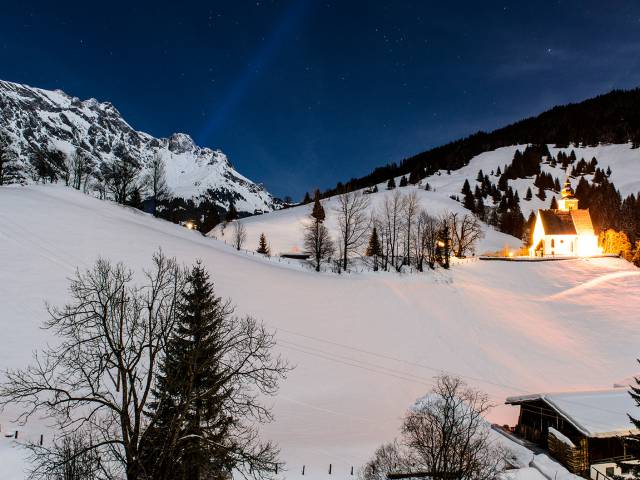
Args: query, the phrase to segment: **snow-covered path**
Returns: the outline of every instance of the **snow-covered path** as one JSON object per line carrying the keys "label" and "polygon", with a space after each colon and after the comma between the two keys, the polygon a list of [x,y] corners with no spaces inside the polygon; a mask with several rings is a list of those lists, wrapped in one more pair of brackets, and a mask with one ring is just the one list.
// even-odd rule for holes
{"label": "snow-covered path", "polygon": [[[211,271],[219,294],[233,298],[239,313],[253,314],[278,331],[279,349],[296,367],[273,402],[277,421],[264,429],[264,435],[280,443],[290,478],[299,478],[302,465],[306,465],[306,477],[325,478],[330,462],[335,476],[348,477],[351,465],[362,463],[378,444],[395,436],[404,409],[428,390],[433,375],[444,370],[462,375],[470,384],[488,392],[496,404],[503,404],[505,396],[537,391],[607,387],[634,374],[639,351],[638,312],[640,305],[640,277],[636,268],[616,258],[537,263],[471,262],[456,266],[449,272],[399,276],[391,273],[344,275],[320,274],[238,253],[217,241],[141,213],[59,187],[0,188],[0,367],[23,367],[30,359],[31,351],[42,346],[48,337],[38,326],[45,317],[44,302],[63,303],[69,277],[76,267],[87,268],[100,256],[123,261],[138,271],[149,263],[152,252],[158,248],[186,263],[200,257]],[[515,409],[500,405],[490,418],[499,423],[514,423]],[[1,437],[0,466],[14,460],[15,454],[6,448],[9,441]],[[10,410],[0,415],[3,433],[10,429]],[[44,428],[34,422],[24,431],[36,434]],[[248,237],[249,245],[257,244],[257,238]]]}

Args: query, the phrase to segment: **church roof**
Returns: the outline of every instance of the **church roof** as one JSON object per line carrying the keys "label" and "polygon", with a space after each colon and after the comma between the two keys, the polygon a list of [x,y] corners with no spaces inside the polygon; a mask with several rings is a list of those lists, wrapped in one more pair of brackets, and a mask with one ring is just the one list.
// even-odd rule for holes
{"label": "church roof", "polygon": [[539,210],[545,234],[550,235],[574,235],[577,233],[574,224],[572,216],[570,211],[550,210]]}
{"label": "church roof", "polygon": [[582,210],[573,210],[569,211],[550,209],[548,210],[539,210],[545,235],[594,235],[594,231],[590,216],[588,209]]}
{"label": "church roof", "polygon": [[578,235],[594,235],[594,230],[588,209],[583,209],[581,210],[578,209],[570,211],[576,231]]}

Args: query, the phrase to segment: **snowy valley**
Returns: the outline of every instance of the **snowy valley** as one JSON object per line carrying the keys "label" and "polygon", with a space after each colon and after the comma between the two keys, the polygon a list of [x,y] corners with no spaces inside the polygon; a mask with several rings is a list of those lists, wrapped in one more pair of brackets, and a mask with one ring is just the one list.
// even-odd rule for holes
{"label": "snowy valley", "polygon": [[[488,393],[495,406],[488,419],[499,424],[515,424],[517,409],[503,404],[507,397],[541,391],[607,388],[636,373],[637,341],[635,320],[640,298],[640,271],[626,260],[607,258],[537,263],[484,262],[471,259],[453,264],[449,272],[441,269],[415,276],[384,272],[341,275],[313,272],[297,263],[238,251],[216,240],[132,209],[59,186],[20,186],[0,188],[0,271],[3,341],[0,364],[10,368],[25,366],[33,351],[53,340],[39,327],[46,316],[44,301],[62,304],[67,296],[67,280],[77,268],[89,268],[98,256],[124,262],[140,275],[157,247],[185,264],[201,258],[211,273],[218,293],[233,300],[239,313],[254,315],[276,332],[279,351],[296,367],[284,382],[274,404],[275,422],[265,427],[262,435],[279,443],[288,478],[327,478],[327,466],[332,463],[333,475],[348,478],[351,467],[361,465],[379,444],[394,438],[405,410],[430,389],[433,376],[444,371],[456,374],[475,387]],[[299,248],[300,220],[309,209],[308,205],[242,220],[248,228],[248,245],[252,248],[264,230],[275,250],[288,251]],[[513,149],[486,154],[477,165],[471,162],[468,172],[453,172],[430,179],[436,192],[423,192],[424,208],[436,210],[463,208],[449,197],[471,173],[503,164]],[[9,422],[16,412],[9,408],[0,418],[3,433],[18,429],[22,439],[36,440],[40,434],[51,435],[44,422],[34,419],[22,428]],[[23,453],[11,439],[1,438],[0,463],[17,477],[24,466]],[[480,249],[500,248],[504,242],[520,242],[488,228]],[[525,468],[517,478],[541,478],[540,469]],[[551,474],[561,467],[551,461]],[[611,168],[620,171],[624,160]],[[387,195],[383,188],[375,197]]]}

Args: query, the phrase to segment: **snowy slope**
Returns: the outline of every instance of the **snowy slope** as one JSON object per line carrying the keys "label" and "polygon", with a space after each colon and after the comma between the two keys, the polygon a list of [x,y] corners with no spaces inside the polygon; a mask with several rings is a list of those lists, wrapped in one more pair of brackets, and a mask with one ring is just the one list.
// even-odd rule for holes
{"label": "snowy slope", "polygon": [[[259,238],[260,233],[265,233],[273,254],[293,252],[301,252],[303,248],[303,231],[304,225],[314,204],[308,204],[257,216],[249,217],[241,220],[247,230],[249,239]],[[423,187],[413,186],[408,186],[399,189],[402,194],[417,193],[422,207],[431,215],[438,216],[446,212],[464,212],[468,213],[460,203],[449,198],[450,194],[446,188],[434,191],[425,191]],[[521,241],[485,225],[484,229],[485,237],[479,242],[475,253],[495,252],[507,246],[513,249],[518,249],[521,245]],[[329,229],[334,239],[337,239],[338,227],[334,210],[338,205],[337,199],[333,197],[322,201],[326,216],[325,224]],[[369,212],[372,214],[380,210],[386,197],[393,195],[396,190],[388,191],[381,184],[377,193],[368,194],[369,204]],[[220,240],[231,241],[232,232],[225,229],[225,225],[221,224],[208,234]],[[253,249],[258,246],[250,243],[245,248]]]}
{"label": "snowy slope", "polygon": [[[29,360],[31,351],[43,347],[48,335],[38,327],[45,317],[44,300],[60,304],[66,297],[67,279],[77,267],[88,268],[99,255],[123,261],[139,272],[157,247],[186,263],[200,257],[211,272],[219,293],[233,298],[239,313],[256,315],[277,331],[279,348],[297,368],[291,373],[274,402],[276,422],[265,428],[264,435],[280,443],[289,478],[325,478],[330,462],[335,476],[347,477],[351,465],[359,466],[379,443],[395,437],[403,411],[430,388],[432,376],[443,370],[462,375],[470,384],[489,393],[497,406],[489,420],[514,424],[516,409],[502,404],[507,396],[537,392],[610,387],[614,381],[636,374],[638,349],[637,314],[640,304],[640,270],[619,259],[595,259],[531,264],[474,261],[454,266],[451,271],[417,275],[374,273],[351,275],[316,274],[298,266],[237,252],[218,241],[130,209],[94,199],[73,190],[54,186],[0,187],[0,363],[4,367],[23,367]],[[21,465],[10,440],[0,436],[0,465]],[[35,438],[46,429],[43,421],[34,421],[21,430],[21,438]],[[0,414],[2,433],[13,430],[10,410]],[[306,465],[306,477],[300,477],[301,465]],[[258,244],[254,231],[247,241]],[[6,474],[0,468],[0,478],[17,478]]]}
{"label": "snowy slope", "polygon": [[232,200],[238,210],[251,213],[257,209],[269,211],[276,205],[274,198],[262,187],[238,173],[232,166],[223,152],[197,146],[188,135],[180,133],[173,134],[168,138],[155,138],[148,134],[134,130],[123,118],[112,104],[91,99],[82,101],[59,90],[50,91],[0,80],[0,129],[8,133],[13,140],[13,147],[18,153],[27,178],[31,169],[30,160],[37,149],[54,148],[71,155],[77,147],[83,149],[98,164],[113,161],[115,151],[121,147],[141,163],[143,170],[156,153],[166,161],[167,181],[173,195],[185,198],[196,198],[208,191],[217,203],[226,209]]}

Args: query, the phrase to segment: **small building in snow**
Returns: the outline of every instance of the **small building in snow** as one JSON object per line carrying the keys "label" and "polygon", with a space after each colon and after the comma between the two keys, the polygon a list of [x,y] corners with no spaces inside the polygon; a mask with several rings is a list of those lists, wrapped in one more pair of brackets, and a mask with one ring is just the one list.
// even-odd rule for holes
{"label": "small building in snow", "polygon": [[568,178],[561,193],[561,199],[558,203],[558,209],[538,210],[533,235],[533,241],[529,251],[530,256],[590,256],[598,254],[598,238],[594,231],[589,209],[578,209],[578,200],[575,196]]}
{"label": "small building in snow", "polygon": [[574,473],[587,476],[592,465],[610,464],[615,466],[620,461],[633,459],[632,453],[637,451],[637,441],[634,437],[640,432],[629,419],[628,414],[640,418],[640,411],[626,389],[622,388],[581,392],[547,393],[508,397],[505,403],[520,406],[519,417],[515,432],[521,437],[548,449],[549,453]]}

